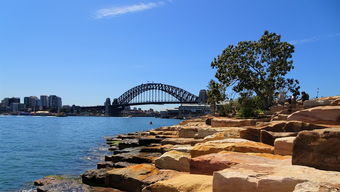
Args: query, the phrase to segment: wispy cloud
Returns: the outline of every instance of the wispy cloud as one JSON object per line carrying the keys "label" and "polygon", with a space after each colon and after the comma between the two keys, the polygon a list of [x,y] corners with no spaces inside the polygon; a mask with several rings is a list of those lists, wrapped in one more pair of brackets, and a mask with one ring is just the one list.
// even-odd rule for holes
{"label": "wispy cloud", "polygon": [[288,42],[294,45],[299,44],[309,43],[317,41],[324,40],[329,38],[333,38],[340,37],[340,33],[338,33],[334,34],[325,36],[316,36],[304,39],[296,40],[295,40],[290,41]]}
{"label": "wispy cloud", "polygon": [[[159,2],[142,3],[124,6],[115,7],[109,8],[101,9],[96,12],[96,18],[99,19],[107,17],[111,17],[115,16],[122,15],[130,13],[143,11],[155,8],[161,6],[165,4],[165,1],[157,1]],[[168,0],[167,2],[172,2]]]}
{"label": "wispy cloud", "polygon": [[314,42],[320,40],[319,37],[315,36],[314,37],[298,40],[293,40],[288,43],[290,43],[294,45],[297,44],[301,44],[305,43]]}

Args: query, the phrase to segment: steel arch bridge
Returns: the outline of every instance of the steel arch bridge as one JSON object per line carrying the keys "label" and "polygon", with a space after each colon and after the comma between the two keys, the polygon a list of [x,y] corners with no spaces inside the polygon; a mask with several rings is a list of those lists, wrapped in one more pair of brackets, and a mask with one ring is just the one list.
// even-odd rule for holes
{"label": "steel arch bridge", "polygon": [[158,83],[148,83],[146,84],[142,84],[137,86],[130,89],[124,93],[119,97],[113,101],[112,105],[117,105],[126,106],[135,105],[158,104],[177,104],[194,103],[198,103],[199,97],[183,89],[170,85]]}
{"label": "steel arch bridge", "polygon": [[104,106],[93,106],[81,107],[81,111],[101,113],[104,113],[108,116],[119,116],[122,110],[127,106],[137,105],[160,104],[187,104],[200,103],[199,97],[183,89],[170,85],[158,83],[145,83],[147,84],[142,84],[134,87],[130,89],[124,93],[119,97],[115,99],[110,104],[110,99],[107,99]]}

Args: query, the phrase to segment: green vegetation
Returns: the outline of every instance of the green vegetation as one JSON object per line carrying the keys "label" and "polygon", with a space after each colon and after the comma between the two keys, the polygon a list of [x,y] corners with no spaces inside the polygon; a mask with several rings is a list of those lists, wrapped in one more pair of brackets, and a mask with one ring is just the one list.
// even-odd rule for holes
{"label": "green vegetation", "polygon": [[107,143],[108,145],[113,146],[118,146],[120,142],[121,141],[115,141],[117,140],[112,141],[108,140]]}
{"label": "green vegetation", "polygon": [[208,98],[207,102],[213,106],[213,113],[217,112],[216,111],[216,104],[219,102],[224,100],[226,96],[225,95],[225,86],[222,85],[224,84],[220,84],[212,80],[209,83],[208,91],[207,92]]}
{"label": "green vegetation", "polygon": [[218,95],[224,95],[224,92],[217,93],[218,87],[229,87],[241,97],[236,101],[223,106],[219,112],[224,115],[229,114],[235,114],[236,110],[236,116],[244,118],[247,117],[258,117],[264,110],[268,110],[273,103],[275,93],[279,91],[289,92],[296,96],[300,95],[299,88],[297,80],[285,77],[290,70],[294,69],[292,58],[292,54],[295,47],[287,42],[281,42],[281,36],[275,33],[265,31],[261,38],[257,41],[242,41],[235,45],[230,45],[223,51],[221,55],[217,56],[211,64],[212,68],[217,69],[215,76],[220,82],[210,81],[208,95],[208,101],[212,104],[216,103],[223,98]]}

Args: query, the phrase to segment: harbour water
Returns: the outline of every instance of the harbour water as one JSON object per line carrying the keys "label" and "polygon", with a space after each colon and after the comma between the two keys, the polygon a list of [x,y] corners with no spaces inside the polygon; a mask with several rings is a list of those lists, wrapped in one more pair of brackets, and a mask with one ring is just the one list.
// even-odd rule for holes
{"label": "harbour water", "polygon": [[34,180],[49,175],[78,175],[89,169],[95,168],[96,164],[103,156],[107,151],[104,136],[107,136],[132,132],[148,130],[157,127],[177,124],[180,120],[169,119],[147,118],[91,117],[43,117],[21,116],[0,116],[0,192],[19,191],[30,188]]}

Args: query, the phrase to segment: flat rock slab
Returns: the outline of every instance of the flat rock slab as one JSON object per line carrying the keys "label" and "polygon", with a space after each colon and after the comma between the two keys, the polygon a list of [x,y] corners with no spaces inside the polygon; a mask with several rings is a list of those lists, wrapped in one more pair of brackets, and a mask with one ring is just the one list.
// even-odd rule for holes
{"label": "flat rock slab", "polygon": [[274,147],[261,143],[250,141],[244,141],[235,139],[235,141],[234,142],[229,140],[222,142],[215,141],[213,142],[201,143],[197,144],[192,148],[191,152],[191,156],[192,158],[213,153],[216,153],[224,151],[243,152],[264,153],[271,153],[271,155],[274,151]]}
{"label": "flat rock slab", "polygon": [[164,139],[152,137],[142,137],[140,138],[139,139],[139,145],[142,146],[147,146],[154,143],[159,143]]}
{"label": "flat rock slab", "polygon": [[156,182],[156,183],[144,188],[142,192],[209,192],[213,191],[212,188],[212,176],[200,175],[183,174],[179,174],[175,177],[171,178],[167,180]]}
{"label": "flat rock slab", "polygon": [[139,164],[119,169],[115,169],[107,172],[106,180],[105,182],[107,186],[130,192],[140,192],[144,187],[156,182],[167,179],[173,177],[179,173],[175,171],[166,170],[164,171],[157,169],[154,165],[148,164]]}
{"label": "flat rock slab", "polygon": [[340,171],[340,152],[339,148],[340,144],[340,128],[327,128],[329,129],[324,129],[309,131],[304,131],[300,132],[294,141],[293,148],[292,163],[296,165],[303,165],[317,168],[327,170]]}
{"label": "flat rock slab", "polygon": [[132,147],[136,147],[139,146],[139,140],[137,139],[125,139],[121,141],[120,141],[118,145],[119,149],[123,149]]}
{"label": "flat rock slab", "polygon": [[164,169],[168,169],[185,172],[189,172],[190,168],[190,157],[191,159],[190,153],[181,152],[177,151],[170,151],[165,153],[154,161],[157,168]]}
{"label": "flat rock slab", "polygon": [[190,174],[197,174],[212,175],[214,171],[219,171],[240,164],[262,164],[285,165],[291,165],[291,158],[278,155],[267,154],[255,153],[249,153],[227,152],[223,152],[221,153],[215,153],[192,158],[190,162]]}
{"label": "flat rock slab", "polygon": [[220,171],[214,172],[213,179],[213,192],[223,192],[227,191],[234,192],[245,192],[252,191],[271,192],[273,191],[278,192],[282,192],[293,191],[297,184],[309,181],[321,183],[331,183],[335,185],[340,185],[340,172],[325,171],[319,170],[312,168],[308,167],[291,165],[289,166],[280,165],[258,164],[259,165],[251,164],[240,164],[233,167]]}
{"label": "flat rock slab", "polygon": [[168,144],[175,145],[193,145],[195,144],[203,141],[202,139],[186,138],[168,138],[163,140],[162,139],[161,144],[164,145]]}
{"label": "flat rock slab", "polygon": [[257,120],[253,119],[240,119],[222,118],[213,118],[211,121],[211,126],[214,127],[238,127],[249,126],[256,125]]}
{"label": "flat rock slab", "polygon": [[296,120],[308,122],[328,122],[338,124],[340,124],[340,106],[318,106],[320,107],[315,107],[295,112],[288,117],[288,120]]}

